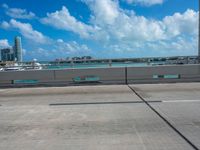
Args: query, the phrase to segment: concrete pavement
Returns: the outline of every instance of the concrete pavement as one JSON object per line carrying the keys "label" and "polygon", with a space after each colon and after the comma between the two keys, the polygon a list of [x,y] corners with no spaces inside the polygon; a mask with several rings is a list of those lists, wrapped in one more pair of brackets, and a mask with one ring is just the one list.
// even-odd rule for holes
{"label": "concrete pavement", "polygon": [[160,100],[163,102],[161,103],[151,103],[151,106],[157,110],[160,114],[169,120],[175,128],[176,128],[185,136],[195,145],[200,149],[200,84],[198,83],[180,83],[178,84],[168,84],[146,85],[136,85],[132,86],[139,94],[143,96],[144,99],[148,101],[154,100]]}
{"label": "concrete pavement", "polygon": [[[61,150],[97,150],[175,150],[192,150],[196,148],[200,148],[199,142],[200,136],[200,125],[199,127],[200,117],[199,109],[200,101],[200,95],[198,92],[200,89],[200,83],[188,83],[182,84],[131,85],[131,87],[145,99],[147,103],[153,107],[164,117],[172,123],[195,147],[193,147],[175,131],[159,116],[137,95],[126,85],[85,86],[66,87],[32,88],[0,89],[0,149],[13,150],[32,150],[36,149],[47,150],[52,150],[56,149]],[[189,102],[170,102],[174,100],[184,100],[182,99],[197,100]],[[171,100],[168,102],[164,101]]]}

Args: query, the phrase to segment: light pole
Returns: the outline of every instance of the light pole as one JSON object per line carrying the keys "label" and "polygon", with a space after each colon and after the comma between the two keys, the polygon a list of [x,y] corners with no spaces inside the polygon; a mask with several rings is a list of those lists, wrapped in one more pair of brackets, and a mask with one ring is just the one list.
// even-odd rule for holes
{"label": "light pole", "polygon": [[199,6],[198,4],[199,8],[199,17],[198,20],[199,18],[198,25],[198,62],[200,65],[200,0],[199,1]]}

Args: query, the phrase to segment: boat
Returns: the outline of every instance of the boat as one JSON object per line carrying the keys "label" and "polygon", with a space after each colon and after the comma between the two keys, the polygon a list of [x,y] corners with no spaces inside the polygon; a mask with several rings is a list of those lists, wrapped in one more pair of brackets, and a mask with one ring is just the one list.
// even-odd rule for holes
{"label": "boat", "polygon": [[14,63],[14,65],[4,66],[6,67],[2,70],[5,71],[20,71],[25,69],[17,63]]}
{"label": "boat", "polygon": [[33,63],[32,61],[31,64],[27,65],[24,66],[24,69],[27,70],[39,70],[43,69],[42,65],[38,62],[37,63],[37,59],[33,59]]}

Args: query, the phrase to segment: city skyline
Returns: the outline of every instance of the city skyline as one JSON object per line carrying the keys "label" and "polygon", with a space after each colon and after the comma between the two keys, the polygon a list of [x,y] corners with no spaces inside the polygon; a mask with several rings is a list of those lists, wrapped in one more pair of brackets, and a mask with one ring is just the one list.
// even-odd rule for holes
{"label": "city skyline", "polygon": [[154,57],[196,55],[198,54],[198,0],[191,1],[185,0],[180,4],[179,0],[147,0],[104,0],[100,1],[96,0],[76,0],[74,1],[64,0],[57,2],[53,5],[47,0],[38,7],[37,2],[40,1],[28,2],[24,0],[18,2],[14,2],[10,0],[2,0],[0,4],[0,48],[8,47],[13,44],[12,39],[17,35],[22,36],[23,50],[23,56],[25,60],[31,60],[36,57],[39,60],[53,60],[57,58],[62,58],[87,55],[97,58],[150,57]]}
{"label": "city skyline", "polygon": [[10,46],[5,46],[4,48],[0,49],[1,58],[0,60],[3,61],[13,61],[22,62],[23,60],[22,52],[22,48],[21,37],[17,36],[14,39],[14,45],[12,46],[8,45]]}

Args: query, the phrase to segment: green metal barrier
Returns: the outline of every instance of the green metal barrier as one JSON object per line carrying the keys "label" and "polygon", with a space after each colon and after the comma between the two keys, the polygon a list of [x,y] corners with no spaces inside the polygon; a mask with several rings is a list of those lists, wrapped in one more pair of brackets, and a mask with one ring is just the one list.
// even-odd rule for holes
{"label": "green metal barrier", "polygon": [[89,76],[79,76],[72,79],[74,83],[87,83],[90,82],[88,83],[95,82],[99,82],[100,80],[101,79],[97,76],[91,75],[87,75]]}

